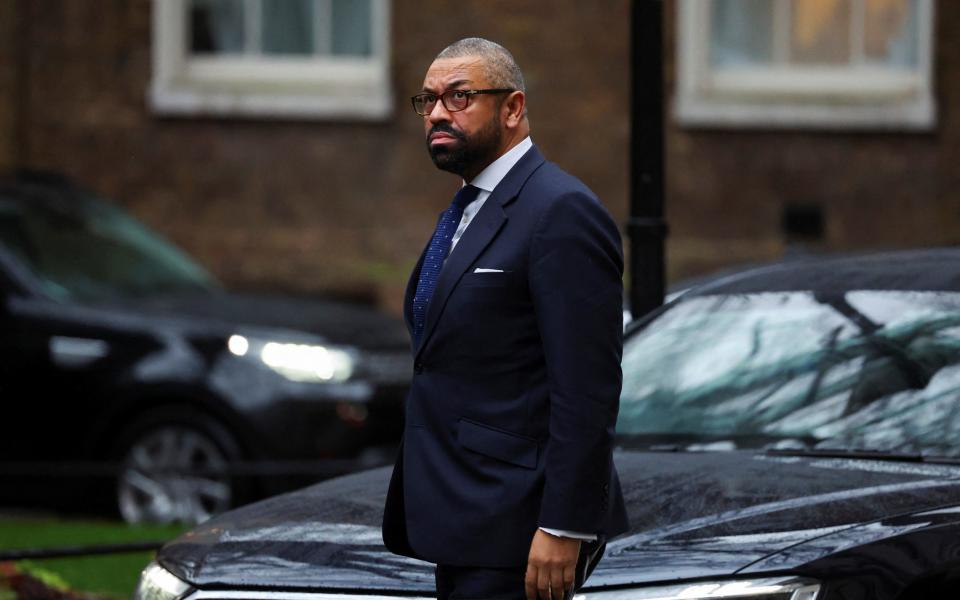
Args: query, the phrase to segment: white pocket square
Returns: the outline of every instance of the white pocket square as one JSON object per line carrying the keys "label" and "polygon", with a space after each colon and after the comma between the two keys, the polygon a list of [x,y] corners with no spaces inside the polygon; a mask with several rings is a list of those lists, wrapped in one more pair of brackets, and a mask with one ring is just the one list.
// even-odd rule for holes
{"label": "white pocket square", "polygon": [[476,268],[473,273],[501,273],[505,272],[501,269],[481,268]]}

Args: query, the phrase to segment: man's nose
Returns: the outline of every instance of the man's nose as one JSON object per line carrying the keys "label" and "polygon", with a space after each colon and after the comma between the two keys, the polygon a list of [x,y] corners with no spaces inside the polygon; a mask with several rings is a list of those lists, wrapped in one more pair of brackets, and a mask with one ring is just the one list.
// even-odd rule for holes
{"label": "man's nose", "polygon": [[428,114],[427,117],[431,123],[437,123],[451,120],[451,115],[443,103],[440,98],[438,98],[432,109]]}

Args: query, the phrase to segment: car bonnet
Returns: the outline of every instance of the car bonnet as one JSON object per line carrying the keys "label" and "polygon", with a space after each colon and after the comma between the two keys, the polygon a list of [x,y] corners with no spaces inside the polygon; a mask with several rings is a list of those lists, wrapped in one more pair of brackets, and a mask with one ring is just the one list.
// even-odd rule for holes
{"label": "car bonnet", "polygon": [[[836,544],[812,544],[808,552],[780,554],[783,550],[841,534],[864,524],[960,503],[960,467],[859,460],[770,456],[746,452],[661,453],[618,451],[615,457],[630,517],[631,531],[608,542],[604,557],[588,581],[587,588],[729,575],[748,571],[775,556],[787,557],[775,562],[777,570],[791,569],[837,549]],[[202,588],[256,589],[265,587],[291,589],[433,591],[432,564],[391,554],[383,546],[379,528],[390,470],[386,467],[334,480],[245,507],[212,519],[165,546],[158,557],[162,564],[180,577]],[[873,535],[885,535],[880,527]]]}

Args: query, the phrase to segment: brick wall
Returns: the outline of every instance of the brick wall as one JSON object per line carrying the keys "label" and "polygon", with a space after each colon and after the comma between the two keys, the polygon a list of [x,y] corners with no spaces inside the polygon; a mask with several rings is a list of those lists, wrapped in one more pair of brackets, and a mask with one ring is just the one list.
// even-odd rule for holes
{"label": "brick wall", "polygon": [[[448,42],[470,35],[489,37],[513,50],[528,79],[532,135],[548,156],[591,185],[621,224],[626,219],[629,116],[629,0],[550,0],[499,0],[451,2],[444,0],[394,0],[392,31],[396,115],[382,124],[158,117],[148,111],[145,98],[151,70],[149,0],[18,0],[0,3],[0,48],[9,49],[11,33],[5,17],[16,6],[23,53],[18,66],[23,89],[11,93],[9,55],[0,51],[0,116],[0,161],[63,171],[119,203],[179,244],[229,285],[306,292],[330,292],[365,297],[397,312],[407,274],[458,182],[435,169],[425,153],[420,121],[409,108],[407,97],[418,89],[431,58]],[[681,128],[667,120],[668,271],[672,281],[738,262],[778,258],[787,250],[780,217],[788,204],[820,205],[826,219],[822,249],[847,249],[954,243],[960,238],[960,168],[960,124],[953,108],[960,103],[960,29],[960,3],[939,1],[936,74],[940,119],[935,131],[923,134],[726,131]],[[666,1],[667,89],[673,88],[675,2]],[[9,142],[12,114],[23,134],[16,144]]]}
{"label": "brick wall", "polygon": [[395,116],[384,123],[158,118],[146,110],[145,95],[151,72],[149,1],[21,0],[29,30],[27,142],[22,161],[33,166],[62,170],[120,203],[187,250],[229,285],[366,296],[397,311],[407,274],[459,182],[434,168],[424,148],[421,119],[409,108],[408,96],[418,90],[432,57],[449,42],[470,35],[488,36],[514,50],[527,78],[533,137],[547,155],[589,183],[622,222],[626,216],[628,3],[621,1],[604,11],[578,0],[554,1],[546,12],[541,2],[461,2],[454,11],[448,1],[398,0],[393,1],[393,76],[397,95]]}
{"label": "brick wall", "polygon": [[16,156],[16,124],[17,92],[19,88],[17,84],[17,69],[16,2],[0,2],[0,170],[11,168],[17,163]]}
{"label": "brick wall", "polygon": [[[781,227],[781,215],[788,205],[820,205],[825,219],[824,239],[814,246],[819,250],[846,250],[960,244],[960,169],[955,168],[960,156],[960,84],[960,3],[942,0],[936,3],[935,86],[940,115],[935,130],[924,133],[871,133],[792,131],[740,131],[684,129],[671,122],[667,128],[668,213],[672,234],[669,244],[669,272],[675,278],[703,272],[731,263],[779,258],[788,248]],[[672,89],[675,10],[668,10],[668,87]]]}

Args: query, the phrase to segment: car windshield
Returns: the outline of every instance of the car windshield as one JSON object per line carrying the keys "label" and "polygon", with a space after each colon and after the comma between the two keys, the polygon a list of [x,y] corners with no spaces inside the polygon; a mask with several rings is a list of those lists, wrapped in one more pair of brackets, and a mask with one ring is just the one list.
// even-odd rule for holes
{"label": "car windshield", "polygon": [[0,197],[0,245],[30,270],[50,296],[60,300],[93,301],[144,297],[172,293],[208,291],[219,286],[211,276],[182,252],[118,209],[72,188],[69,194],[33,193],[27,198]]}
{"label": "car windshield", "polygon": [[624,349],[624,382],[617,432],[627,439],[720,449],[754,447],[866,450],[944,456],[960,455],[960,294],[949,292],[879,291],[864,290],[824,297],[808,292],[788,292],[703,296],[680,302],[628,339]]}

